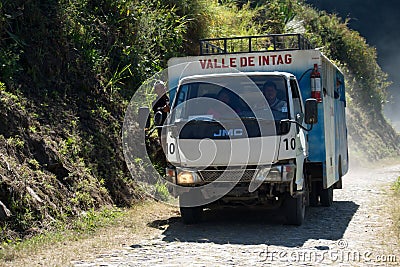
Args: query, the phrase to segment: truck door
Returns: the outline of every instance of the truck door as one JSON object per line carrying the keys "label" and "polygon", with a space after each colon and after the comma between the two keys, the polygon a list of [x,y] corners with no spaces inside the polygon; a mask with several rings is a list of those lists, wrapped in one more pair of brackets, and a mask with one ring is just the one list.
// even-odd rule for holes
{"label": "truck door", "polygon": [[335,172],[336,168],[335,145],[336,138],[335,133],[335,120],[334,97],[334,87],[336,84],[336,73],[334,69],[323,59],[322,87],[323,93],[323,99],[324,121],[325,143],[326,158],[325,163],[326,179],[323,179],[323,188],[325,189],[331,187],[337,181],[336,179]]}
{"label": "truck door", "polygon": [[[296,159],[297,165],[296,180],[297,188],[300,189],[303,184],[303,163],[306,157],[307,153],[307,148],[305,140],[305,135],[306,135],[305,131],[298,126],[292,125],[296,127],[296,135],[295,139],[296,149]],[[293,76],[290,80],[291,91],[293,102],[293,115],[295,120],[300,124],[304,125],[304,111],[302,103],[302,100],[300,96],[298,84],[295,78]]]}

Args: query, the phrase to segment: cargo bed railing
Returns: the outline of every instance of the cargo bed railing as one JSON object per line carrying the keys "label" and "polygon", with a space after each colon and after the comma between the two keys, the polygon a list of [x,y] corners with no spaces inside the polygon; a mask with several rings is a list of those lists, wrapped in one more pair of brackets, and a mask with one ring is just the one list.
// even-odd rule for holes
{"label": "cargo bed railing", "polygon": [[303,50],[308,50],[314,48],[308,40],[302,34],[268,34],[270,35],[250,36],[236,37],[216,38],[200,39],[200,55],[213,55],[220,54],[243,53],[259,52],[278,51]]}

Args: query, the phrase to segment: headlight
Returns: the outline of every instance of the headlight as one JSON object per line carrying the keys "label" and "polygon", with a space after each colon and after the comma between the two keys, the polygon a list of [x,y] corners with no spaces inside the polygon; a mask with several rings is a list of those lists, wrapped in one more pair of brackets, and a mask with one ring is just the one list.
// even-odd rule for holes
{"label": "headlight", "polygon": [[282,181],[282,166],[275,166],[271,168],[269,173],[268,174],[266,178],[267,181],[274,181],[278,182]]}
{"label": "headlight", "polygon": [[196,184],[202,182],[202,181],[198,174],[194,172],[182,170],[178,170],[177,180],[177,184],[188,185],[192,184]]}
{"label": "headlight", "polygon": [[268,180],[266,179],[271,169],[270,167],[266,167],[261,169],[260,169],[257,174],[255,180],[259,182],[263,182]]}
{"label": "headlight", "polygon": [[256,180],[260,181],[271,182],[288,182],[292,181],[295,173],[296,168],[294,164],[288,164],[286,165],[278,165],[270,167],[265,167],[259,170],[258,174],[257,172]]}

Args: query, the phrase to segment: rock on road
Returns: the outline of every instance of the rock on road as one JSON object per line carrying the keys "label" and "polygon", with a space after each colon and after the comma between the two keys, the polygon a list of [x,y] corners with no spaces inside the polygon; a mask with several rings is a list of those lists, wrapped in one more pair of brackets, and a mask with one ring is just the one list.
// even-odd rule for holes
{"label": "rock on road", "polygon": [[268,266],[324,266],[328,265],[341,266],[400,266],[400,256],[397,236],[393,231],[393,222],[390,217],[390,204],[387,203],[391,185],[400,174],[400,165],[373,170],[351,171],[343,178],[343,190],[334,190],[334,203],[330,208],[313,207],[307,208],[306,219],[303,225],[299,227],[283,225],[279,214],[272,212],[264,212],[260,216],[260,211],[235,209],[216,212],[210,211],[205,214],[206,221],[197,225],[183,225],[178,216],[153,221],[149,225],[155,229],[153,236],[134,244],[130,244],[111,251],[104,251],[88,259],[75,260],[71,263],[77,267],[100,266]]}

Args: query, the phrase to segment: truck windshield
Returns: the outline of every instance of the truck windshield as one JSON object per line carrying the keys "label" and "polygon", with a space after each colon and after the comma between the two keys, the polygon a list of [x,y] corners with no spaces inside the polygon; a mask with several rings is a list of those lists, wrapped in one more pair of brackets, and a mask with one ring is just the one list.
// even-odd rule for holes
{"label": "truck windshield", "polygon": [[280,120],[289,118],[287,87],[287,81],[285,77],[280,75],[238,75],[232,76],[227,75],[223,76],[210,76],[187,80],[179,87],[173,105],[173,110],[171,114],[170,123],[189,123],[186,128],[192,131],[183,131],[182,134],[188,132],[187,138],[193,137],[200,138],[208,137],[207,131],[203,134],[201,129],[205,127],[214,127],[216,122],[227,125],[238,127],[236,121],[240,121],[241,125],[245,127],[249,137],[254,137],[270,135],[281,134],[279,124]]}
{"label": "truck windshield", "polygon": [[286,79],[281,76],[266,76],[254,75],[256,76],[210,77],[191,81],[180,86],[174,104],[175,111],[173,115],[173,121],[178,121],[204,118],[222,121],[231,119],[242,118],[248,119],[251,118],[273,120],[277,120],[288,119],[287,94],[287,86]]}

